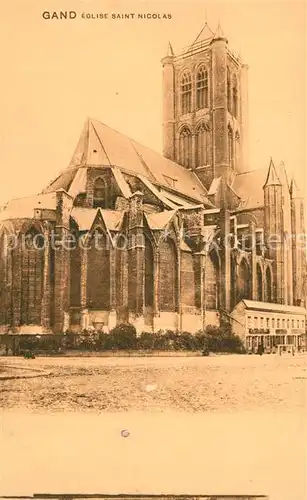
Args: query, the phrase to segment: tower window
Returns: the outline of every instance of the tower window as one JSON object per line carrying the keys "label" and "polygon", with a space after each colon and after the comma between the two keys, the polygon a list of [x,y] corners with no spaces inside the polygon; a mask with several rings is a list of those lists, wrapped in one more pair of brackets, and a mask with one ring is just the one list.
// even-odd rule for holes
{"label": "tower window", "polygon": [[192,92],[192,87],[191,74],[187,72],[183,75],[181,82],[181,108],[182,114],[185,114],[191,112]]}
{"label": "tower window", "polygon": [[301,203],[300,208],[300,229],[303,233],[304,231],[304,203]]}
{"label": "tower window", "polygon": [[240,136],[238,132],[236,132],[235,137],[235,166],[237,167],[239,166],[240,158]]}
{"label": "tower window", "polygon": [[196,83],[196,93],[197,109],[199,109],[208,107],[208,72],[205,67],[202,66],[199,70],[197,74]]}
{"label": "tower window", "polygon": [[102,178],[98,178],[95,183],[94,185],[93,202],[94,208],[100,207],[104,208],[105,207],[106,193],[106,186],[104,181]]}
{"label": "tower window", "polygon": [[197,129],[196,138],[196,166],[198,167],[210,164],[210,157],[211,135],[209,127],[207,124],[202,123]]}
{"label": "tower window", "polygon": [[235,75],[233,77],[233,83],[232,94],[233,104],[232,109],[233,115],[236,119],[237,118],[238,112],[238,96],[237,79]]}
{"label": "tower window", "polygon": [[228,66],[227,69],[227,108],[230,113],[231,111],[231,90],[230,73]]}
{"label": "tower window", "polygon": [[179,142],[180,164],[184,166],[189,167],[191,166],[191,134],[190,130],[186,127],[184,127],[181,131],[180,133]]}
{"label": "tower window", "polygon": [[234,151],[233,136],[233,132],[231,127],[229,125],[228,127],[228,155],[229,165],[232,166],[234,165]]}

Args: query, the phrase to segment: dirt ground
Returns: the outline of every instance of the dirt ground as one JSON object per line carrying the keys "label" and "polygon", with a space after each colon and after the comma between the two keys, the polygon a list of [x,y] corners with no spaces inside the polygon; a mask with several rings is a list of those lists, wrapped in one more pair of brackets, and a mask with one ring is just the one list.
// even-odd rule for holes
{"label": "dirt ground", "polygon": [[1,381],[0,390],[0,407],[8,409],[23,408],[33,411],[90,411],[94,412],[135,411],[182,411],[187,412],[238,411],[254,410],[266,408],[272,410],[304,410],[306,402],[306,357],[285,355],[243,356],[236,355],[188,358],[38,358],[34,360],[24,360],[20,358],[2,359],[1,363],[36,369],[41,368],[51,371],[50,376],[37,378]]}

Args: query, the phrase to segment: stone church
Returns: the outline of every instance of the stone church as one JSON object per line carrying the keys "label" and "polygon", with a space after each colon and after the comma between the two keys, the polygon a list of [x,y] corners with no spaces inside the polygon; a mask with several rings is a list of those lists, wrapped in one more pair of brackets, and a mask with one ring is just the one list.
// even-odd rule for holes
{"label": "stone church", "polygon": [[183,53],[176,55],[170,44],[166,56],[162,59],[163,77],[163,156],[96,120],[87,119],[69,166],[37,196],[9,201],[0,211],[0,327],[2,332],[35,333],[78,331],[103,325],[110,328],[121,322],[132,322],[139,332],[166,329],[195,332],[234,317],[232,313],[242,301],[266,315],[274,303],[282,314],[304,313],[305,253],[297,236],[305,233],[303,196],[294,180],[289,181],[284,164],[275,165],[272,158],[265,167],[251,172],[248,168],[248,68],[230,49],[220,26],[213,33],[207,23],[194,42]]}

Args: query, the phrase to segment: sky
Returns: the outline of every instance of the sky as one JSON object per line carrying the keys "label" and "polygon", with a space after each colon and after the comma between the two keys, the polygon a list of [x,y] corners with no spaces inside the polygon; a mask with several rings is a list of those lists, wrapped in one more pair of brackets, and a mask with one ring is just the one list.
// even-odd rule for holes
{"label": "sky", "polygon": [[[0,22],[0,39],[2,70],[0,89],[0,160],[1,170],[0,205],[11,199],[38,193],[68,165],[87,116],[97,119],[157,151],[162,152],[162,74],[161,59],[166,53],[169,39],[176,53],[192,42],[206,21],[214,31],[219,20],[233,52],[239,52],[249,67],[249,107],[250,169],[269,165],[270,156],[277,163],[284,161],[291,175],[295,173],[301,188],[305,186],[306,88],[306,4],[301,0],[237,0],[198,2],[187,0],[123,1],[81,0],[12,0],[3,4]],[[111,13],[148,13],[171,14],[171,19],[111,19]],[[77,11],[77,18],[69,20],[43,19],[42,12]],[[82,19],[82,12],[93,14],[108,13],[109,19]]]}

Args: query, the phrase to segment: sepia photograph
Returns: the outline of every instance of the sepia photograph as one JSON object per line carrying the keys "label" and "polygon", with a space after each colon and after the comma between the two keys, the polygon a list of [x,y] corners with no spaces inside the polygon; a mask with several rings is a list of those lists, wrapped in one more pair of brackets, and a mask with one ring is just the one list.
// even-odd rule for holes
{"label": "sepia photograph", "polygon": [[2,6],[0,29],[2,56],[0,147],[0,499],[195,500],[305,500],[307,496],[307,384],[306,87],[306,2],[302,0],[43,0],[15,0]]}

